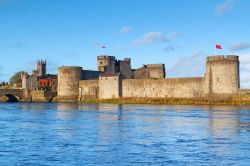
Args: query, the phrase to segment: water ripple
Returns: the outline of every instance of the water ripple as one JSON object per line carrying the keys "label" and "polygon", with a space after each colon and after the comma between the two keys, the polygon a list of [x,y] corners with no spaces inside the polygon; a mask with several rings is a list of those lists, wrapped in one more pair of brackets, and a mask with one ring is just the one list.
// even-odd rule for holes
{"label": "water ripple", "polygon": [[228,106],[180,106],[148,105],[82,104],[54,104],[32,103],[22,103],[6,104],[0,104],[0,165],[130,165],[219,165],[250,165],[250,121],[250,107]]}

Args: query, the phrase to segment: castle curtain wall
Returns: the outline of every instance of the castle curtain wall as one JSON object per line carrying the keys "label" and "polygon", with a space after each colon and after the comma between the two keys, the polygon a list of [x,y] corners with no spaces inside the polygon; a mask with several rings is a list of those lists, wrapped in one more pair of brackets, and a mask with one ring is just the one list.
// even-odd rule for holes
{"label": "castle curtain wall", "polygon": [[102,99],[109,99],[122,97],[121,94],[122,94],[121,89],[122,91],[122,83],[120,74],[119,74],[115,76],[103,76],[101,75],[99,79],[99,98]]}
{"label": "castle curtain wall", "polygon": [[[205,97],[218,99],[218,97],[231,96],[237,94],[239,89],[239,63],[238,56],[211,56],[207,58],[205,77],[177,78],[169,78],[165,79],[165,74],[164,65],[160,64],[156,65],[148,65],[135,71],[134,73],[136,79],[122,79],[122,75],[119,73],[103,73],[99,76],[99,80],[81,80],[82,72],[81,67],[60,67],[58,71],[58,97],[62,97],[62,99],[72,97],[80,99],[80,101],[86,99],[109,99],[122,97],[126,98],[190,98],[197,99]],[[160,76],[164,78],[154,78]],[[152,70],[150,74],[150,69]]]}
{"label": "castle curtain wall", "polygon": [[79,82],[79,101],[87,99],[98,99],[99,93],[99,80],[83,80]]}
{"label": "castle curtain wall", "polygon": [[200,77],[196,77],[198,78],[180,78],[158,79],[127,79],[122,81],[122,93],[124,98],[143,97],[161,98],[165,97],[178,98],[195,98],[204,97],[203,84],[204,86],[204,78]]}

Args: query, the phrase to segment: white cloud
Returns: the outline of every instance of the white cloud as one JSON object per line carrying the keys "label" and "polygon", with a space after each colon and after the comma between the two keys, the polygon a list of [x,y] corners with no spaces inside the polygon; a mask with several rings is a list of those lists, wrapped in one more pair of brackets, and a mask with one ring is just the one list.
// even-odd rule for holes
{"label": "white cloud", "polygon": [[115,51],[127,51],[129,48],[125,46],[116,45],[114,48]]}
{"label": "white cloud", "polygon": [[200,50],[198,50],[191,54],[192,55],[182,57],[180,58],[171,66],[170,67],[166,66],[168,68],[167,71],[167,77],[195,77],[200,76],[198,77],[204,76],[205,70],[205,63],[207,54]]}
{"label": "white cloud", "polygon": [[172,40],[176,38],[176,37],[180,35],[180,33],[178,32],[173,32],[171,33],[167,36],[165,35],[161,32],[151,32],[144,34],[144,36],[140,38],[135,40],[133,43],[133,45],[137,46],[142,45],[158,43],[171,41]]}
{"label": "white cloud", "polygon": [[[196,51],[192,54],[191,55],[179,58],[171,67],[166,66],[167,70],[167,77],[186,77],[201,76],[203,77],[205,73],[205,65],[207,54],[199,50],[197,51]],[[240,84],[241,88],[250,88],[250,52],[246,53],[244,53],[239,55],[240,65]]]}
{"label": "white cloud", "polygon": [[142,45],[155,43],[160,42],[166,42],[167,40],[166,36],[161,32],[148,32],[150,33],[146,33],[142,38],[138,39],[137,39],[132,43],[135,45]]}
{"label": "white cloud", "polygon": [[241,87],[244,88],[250,88],[250,52],[246,53],[244,53],[239,55],[240,65],[240,77]]}
{"label": "white cloud", "polygon": [[239,51],[244,50],[250,48],[250,44],[245,42],[241,42],[233,44],[230,48],[231,51]]}
{"label": "white cloud", "polygon": [[175,47],[171,45],[170,45],[164,48],[165,53],[166,52],[171,52],[175,50]]}
{"label": "white cloud", "polygon": [[182,35],[181,34],[180,32],[173,32],[171,33],[166,37],[168,41],[170,41]]}
{"label": "white cloud", "polygon": [[122,27],[120,31],[123,33],[128,33],[133,31],[131,27],[125,26],[123,27]]}
{"label": "white cloud", "polygon": [[223,15],[230,11],[234,7],[235,1],[236,0],[226,0],[221,4],[217,5],[215,8],[216,13],[219,15]]}

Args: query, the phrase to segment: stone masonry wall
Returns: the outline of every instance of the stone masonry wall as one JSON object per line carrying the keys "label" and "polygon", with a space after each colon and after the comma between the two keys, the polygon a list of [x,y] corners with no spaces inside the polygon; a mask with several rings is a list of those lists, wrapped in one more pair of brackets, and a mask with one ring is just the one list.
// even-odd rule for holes
{"label": "stone masonry wall", "polygon": [[148,70],[145,66],[134,70],[134,74],[132,75],[134,75],[134,79],[145,79],[149,77],[148,74],[149,76],[148,71]]}
{"label": "stone masonry wall", "polygon": [[134,73],[134,77],[135,79],[139,79],[156,78],[165,78],[165,65],[163,64],[147,64],[149,65],[144,65],[143,67],[136,69],[135,69]]}
{"label": "stone masonry wall", "polygon": [[197,98],[204,97],[203,84],[204,86],[204,78],[200,77],[196,77],[198,78],[180,78],[158,79],[127,79],[122,81],[122,86],[123,84],[122,91],[122,97],[126,98],[135,97],[144,97],[161,98],[165,97],[174,98]]}
{"label": "stone masonry wall", "polygon": [[99,93],[99,80],[83,80],[79,82],[79,101],[86,99],[98,99]]}
{"label": "stone masonry wall", "polygon": [[212,56],[207,58],[206,71],[205,78],[206,76],[206,84],[205,88],[208,94],[234,94],[238,93],[239,88],[239,64],[238,57],[236,56]]}
{"label": "stone masonry wall", "polygon": [[47,102],[48,101],[45,96],[45,92],[42,90],[32,90],[30,94],[31,96],[31,101],[34,102]]}
{"label": "stone masonry wall", "polygon": [[99,99],[108,99],[117,98],[121,97],[121,86],[122,88],[120,74],[116,74],[118,75],[110,76],[101,75],[99,79]]}
{"label": "stone masonry wall", "polygon": [[121,73],[123,78],[128,79],[130,79],[132,77],[131,68],[130,59],[124,59],[126,60],[121,60],[117,61],[119,62],[119,65],[117,67],[119,68],[119,72]]}
{"label": "stone masonry wall", "polygon": [[148,64],[147,66],[149,74],[149,78],[165,78],[165,65],[163,64]]}
{"label": "stone masonry wall", "polygon": [[84,80],[99,79],[99,77],[101,73],[100,71],[85,70],[82,70],[82,72],[81,79]]}

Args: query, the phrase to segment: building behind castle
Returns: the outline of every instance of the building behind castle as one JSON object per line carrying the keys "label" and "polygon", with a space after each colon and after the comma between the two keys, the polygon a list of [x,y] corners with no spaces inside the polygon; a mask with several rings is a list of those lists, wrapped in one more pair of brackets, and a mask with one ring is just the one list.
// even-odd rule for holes
{"label": "building behind castle", "polygon": [[40,90],[53,91],[53,92],[57,91],[57,75],[47,74],[46,71],[46,61],[40,60],[38,61],[37,62],[37,69],[32,71],[32,74],[30,75],[26,72],[27,73],[22,73],[21,77],[22,79],[22,88],[28,90]]}

